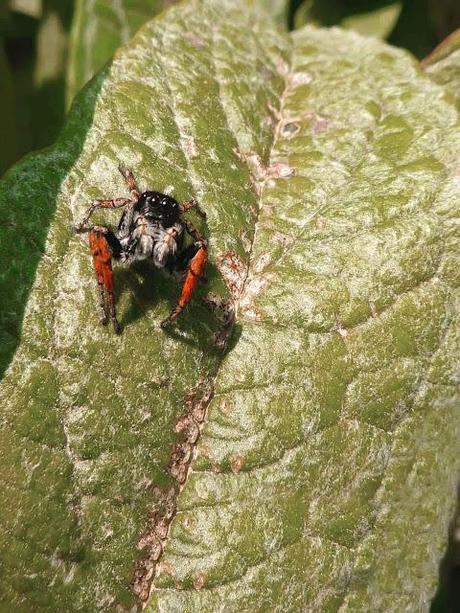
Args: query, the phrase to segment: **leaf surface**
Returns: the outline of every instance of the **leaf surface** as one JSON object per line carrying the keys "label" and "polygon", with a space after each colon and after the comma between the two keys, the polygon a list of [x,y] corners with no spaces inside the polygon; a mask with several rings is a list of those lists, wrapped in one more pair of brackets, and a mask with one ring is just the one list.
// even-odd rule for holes
{"label": "leaf surface", "polygon": [[[150,22],[81,95],[55,148],[25,160],[9,173],[0,191],[0,209],[11,231],[1,246],[5,322],[11,322],[32,281],[37,259],[26,258],[31,243],[44,250],[26,308],[19,347],[1,385],[0,554],[1,601],[19,609],[97,610],[147,599],[150,580],[156,581],[149,609],[171,611],[338,610],[401,610],[427,606],[435,588],[438,567],[454,503],[458,463],[457,319],[458,281],[455,211],[458,195],[459,120],[454,105],[407,54],[351,33],[308,29],[282,36],[266,18],[236,2],[187,3]],[[208,215],[207,224],[194,220],[209,237],[212,258],[207,289],[232,298],[238,313],[228,353],[223,357],[212,344],[219,323],[196,301],[171,332],[163,333],[157,325],[174,304],[178,290],[173,281],[144,267],[117,271],[118,310],[124,330],[121,338],[98,326],[94,281],[86,242],[69,231],[93,198],[124,195],[127,191],[116,169],[119,161],[132,168],[143,188],[170,190],[180,200],[197,196]],[[49,219],[55,199],[57,208],[44,246],[43,217]],[[185,470],[186,485],[178,485],[175,468]],[[159,542],[165,550],[157,564]]]}

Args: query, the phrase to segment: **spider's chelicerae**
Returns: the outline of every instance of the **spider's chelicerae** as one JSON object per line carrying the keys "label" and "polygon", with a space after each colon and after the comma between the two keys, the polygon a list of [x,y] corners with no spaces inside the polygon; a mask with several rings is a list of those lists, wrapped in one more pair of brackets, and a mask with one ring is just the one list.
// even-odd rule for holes
{"label": "spider's chelicerae", "polygon": [[[129,264],[142,260],[152,260],[156,267],[179,273],[184,277],[182,291],[176,306],[168,317],[160,323],[162,327],[167,327],[175,320],[191,299],[200,279],[204,274],[207,261],[207,243],[190,222],[182,217],[185,212],[194,208],[201,216],[206,217],[197,202],[193,200],[180,204],[172,197],[155,191],[139,192],[132,172],[120,167],[120,171],[125,178],[131,197],[95,200],[88,209],[81,223],[74,227],[76,232],[88,232],[90,250],[92,255],[99,288],[101,315],[101,324],[106,325],[110,314],[115,331],[120,333],[120,326],[116,317],[112,263],[112,258]],[[89,225],[89,220],[94,210],[101,209],[125,208],[115,232],[105,226]],[[185,247],[184,236],[187,231],[194,241]]]}

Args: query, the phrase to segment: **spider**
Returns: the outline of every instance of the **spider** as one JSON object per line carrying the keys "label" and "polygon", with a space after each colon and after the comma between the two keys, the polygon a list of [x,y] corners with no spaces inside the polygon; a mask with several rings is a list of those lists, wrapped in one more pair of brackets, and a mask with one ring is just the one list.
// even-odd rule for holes
{"label": "spider", "polygon": [[[183,213],[194,208],[202,218],[207,216],[194,199],[180,204],[173,197],[154,191],[139,192],[135,179],[131,171],[120,166],[119,169],[127,184],[131,198],[96,199],[87,210],[83,219],[74,229],[77,233],[88,232],[90,249],[98,282],[101,312],[100,323],[106,326],[110,314],[116,334],[122,330],[116,316],[112,263],[112,259],[129,264],[143,260],[151,260],[157,268],[162,268],[185,277],[180,297],[175,307],[167,318],[160,323],[164,329],[172,324],[190,301],[201,277],[203,278],[208,256],[207,242],[194,227],[191,222],[183,218]],[[106,226],[88,225],[92,213],[97,209],[116,209],[125,208],[115,233]],[[184,246],[185,231],[191,236],[194,242],[188,246]]]}

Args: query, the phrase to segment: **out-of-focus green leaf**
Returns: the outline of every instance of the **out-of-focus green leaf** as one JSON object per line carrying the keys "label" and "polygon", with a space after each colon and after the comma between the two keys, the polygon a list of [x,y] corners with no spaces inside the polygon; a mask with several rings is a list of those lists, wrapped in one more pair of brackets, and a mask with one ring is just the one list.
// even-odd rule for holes
{"label": "out-of-focus green leaf", "polygon": [[69,106],[75,95],[82,87],[112,56],[120,44],[126,43],[142,24],[159,12],[166,6],[172,4],[174,0],[118,0],[114,2],[110,0],[75,0],[75,9],[72,29],[67,81],[67,102]]}
{"label": "out-of-focus green leaf", "polygon": [[439,40],[443,40],[445,38],[454,30],[460,27],[460,3],[456,0],[430,0],[430,12],[432,16],[437,36]]}
{"label": "out-of-focus green leaf", "polygon": [[344,28],[366,35],[388,40],[391,44],[409,49],[418,57],[423,58],[437,44],[437,40],[430,7],[429,0],[351,0],[304,0],[294,13],[294,26],[298,28],[307,23],[319,26],[327,26],[338,25]]}
{"label": "out-of-focus green leaf", "polygon": [[[0,603],[13,610],[97,611],[134,606],[148,597],[150,581],[156,581],[149,609],[165,611],[391,611],[425,608],[435,590],[438,567],[453,507],[458,469],[458,238],[455,213],[460,191],[457,160],[460,149],[457,110],[442,88],[423,75],[406,53],[350,32],[308,29],[281,35],[273,23],[246,2],[206,0],[181,4],[149,23],[82,93],[56,146],[17,165],[0,186],[0,209],[4,229],[0,244],[2,329],[17,321],[43,250],[25,312],[20,343],[0,388]],[[117,168],[119,161],[133,169],[142,187],[170,191],[180,200],[196,196],[209,216],[200,226],[209,238],[211,259],[208,289],[232,298],[238,316],[227,356],[216,351],[212,339],[220,324],[197,301],[168,333],[157,326],[177,299],[178,287],[148,267],[116,271],[121,338],[98,326],[94,277],[85,239],[69,232],[93,198],[127,194]],[[54,201],[57,209],[44,246],[45,229]],[[96,219],[116,223],[117,215],[101,214]]]}
{"label": "out-of-focus green leaf", "polygon": [[0,140],[1,144],[0,149],[0,176],[16,158],[17,141],[16,117],[14,96],[10,72],[7,59],[4,52],[2,41],[0,38],[0,114],[1,122],[0,133],[1,137]]}
{"label": "out-of-focus green leaf", "polygon": [[[9,0],[10,9],[34,18],[37,19],[41,18],[43,8],[43,0]],[[68,0],[63,0],[64,3]]]}
{"label": "out-of-focus green leaf", "polygon": [[294,17],[294,27],[299,28],[308,23],[317,26],[326,26],[339,25],[345,29],[353,30],[365,35],[381,38],[386,38],[393,29],[402,10],[402,0],[368,0],[364,2],[343,2],[343,0],[328,0],[324,1],[314,0],[307,0],[300,5]]}
{"label": "out-of-focus green leaf", "polygon": [[460,109],[460,28],[447,37],[422,63],[425,70],[434,80],[445,87],[454,97]]}
{"label": "out-of-focus green leaf", "polygon": [[343,28],[356,31],[362,34],[384,39],[391,33],[398,19],[402,9],[403,0],[372,0],[345,2],[341,0],[305,0],[296,11],[294,18],[294,26],[298,28],[308,23],[318,26],[324,26],[339,25]]}
{"label": "out-of-focus green leaf", "polygon": [[33,79],[34,83],[32,116],[34,136],[34,146],[38,148],[53,142],[61,130],[65,115],[65,96],[68,43],[68,33],[71,11],[68,10],[69,4],[67,0],[56,8],[56,0],[47,0],[39,26],[36,39],[36,54]]}

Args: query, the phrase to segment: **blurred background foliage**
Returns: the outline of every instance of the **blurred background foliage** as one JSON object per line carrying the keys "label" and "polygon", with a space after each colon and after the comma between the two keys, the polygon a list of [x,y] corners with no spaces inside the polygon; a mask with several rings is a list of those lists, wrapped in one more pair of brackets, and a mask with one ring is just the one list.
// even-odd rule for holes
{"label": "blurred background foliage", "polygon": [[[127,41],[143,23],[175,0],[0,0],[0,113],[1,121],[0,176],[13,162],[30,151],[52,144],[62,126],[66,112],[77,92],[110,58],[120,44]],[[291,0],[288,4],[288,19],[290,28],[297,28],[307,23],[326,26],[336,25],[388,40],[391,44],[409,49],[417,58],[423,58],[452,31],[460,26],[460,0]],[[267,7],[279,12],[280,0],[264,0]]]}

